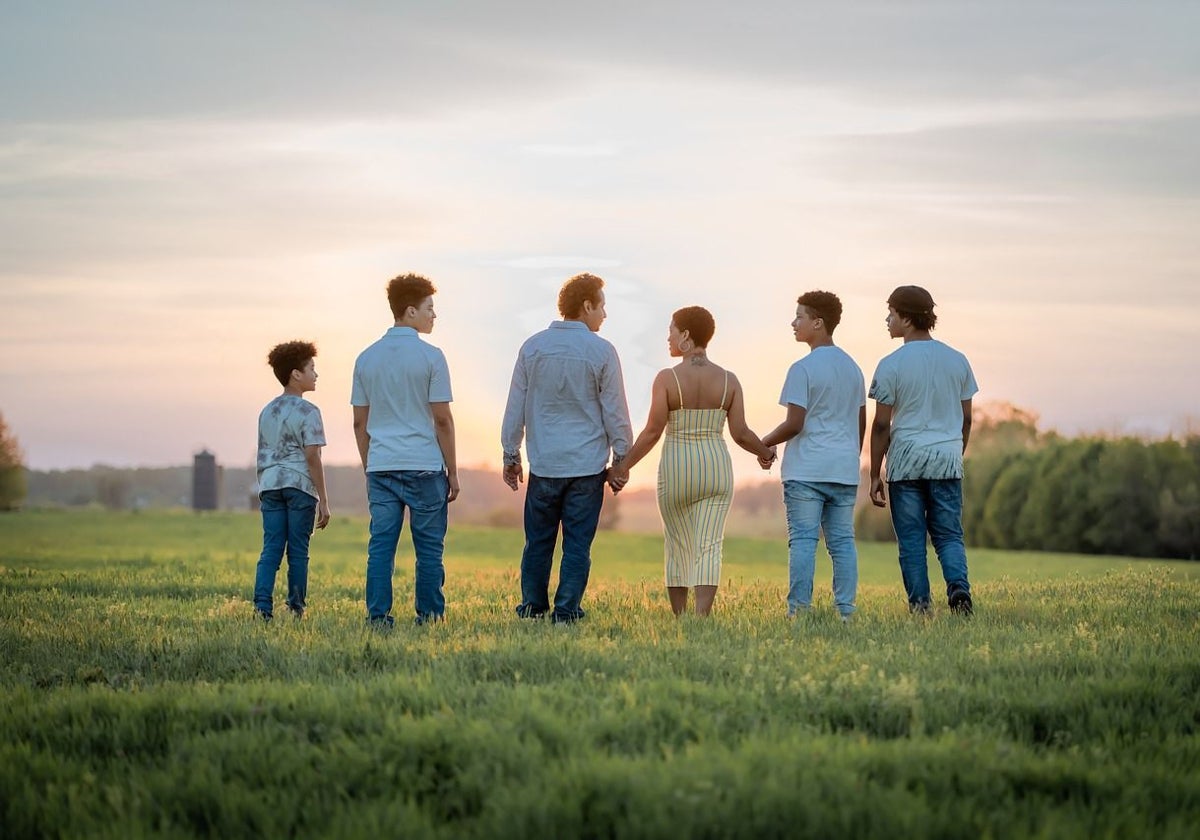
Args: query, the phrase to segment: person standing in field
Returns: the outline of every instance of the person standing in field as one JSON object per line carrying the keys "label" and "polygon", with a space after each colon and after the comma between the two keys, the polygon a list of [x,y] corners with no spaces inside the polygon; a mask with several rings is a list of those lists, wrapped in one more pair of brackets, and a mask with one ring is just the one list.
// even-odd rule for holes
{"label": "person standing in field", "polygon": [[362,465],[366,473],[370,521],[365,593],[368,625],[378,629],[392,628],[393,580],[396,551],[406,508],[415,552],[415,624],[442,620],[445,611],[443,554],[449,504],[459,495],[450,376],[444,353],[420,338],[432,332],[436,316],[432,299],[437,289],[425,276],[406,273],[391,280],[386,291],[395,325],[356,358],[352,385],[353,427]]}
{"label": "person standing in field", "polygon": [[[962,524],[962,493],[963,459],[972,423],[972,399],[978,388],[970,365],[964,354],[930,337],[937,320],[931,295],[920,286],[900,286],[888,297],[887,325],[891,338],[903,338],[903,345],[879,362],[868,395],[877,402],[871,432],[870,501],[882,508],[891,494],[891,516],[898,543],[900,568],[911,612],[929,613],[931,600],[926,551],[926,534],[933,543],[946,585],[950,609],[969,616],[973,610]],[[886,492],[882,471],[886,456]]]}
{"label": "person standing in field", "polygon": [[268,621],[273,618],[273,593],[276,576],[285,551],[288,559],[287,588],[287,607],[296,619],[302,618],[306,608],[310,537],[315,529],[324,529],[331,517],[320,450],[326,443],[320,409],[303,398],[304,394],[315,390],[318,376],[315,367],[316,346],[310,342],[294,341],[276,345],[266,359],[285,391],[263,407],[258,423],[257,474],[263,529],[263,546],[256,570],[254,604],[257,616]]}
{"label": "person standing in field", "polygon": [[[521,562],[521,601],[515,611],[520,618],[540,618],[549,613],[553,622],[573,622],[585,616],[582,604],[590,573],[590,552],[599,521],[610,453],[614,464],[619,463],[628,449],[632,435],[620,362],[614,346],[597,334],[606,317],[603,279],[585,272],[568,279],[559,292],[558,308],[562,318],[523,342],[515,364],[501,430],[504,481],[514,492],[525,478],[520,449],[524,438],[529,461],[529,478],[524,507],[525,542]],[[559,579],[552,609],[548,589],[560,525],[563,539]]]}
{"label": "person standing in field", "polygon": [[811,608],[818,534],[823,534],[833,567],[832,586],[836,608],[845,622],[855,612],[858,573],[854,526],[854,511],[860,475],[860,457],[866,429],[866,391],[862,370],[844,350],[834,344],[833,333],[842,318],[842,303],[835,294],[825,291],[808,291],[797,299],[796,315],[791,324],[796,341],[808,344],[811,352],[790,366],[779,401],[788,410],[784,421],[762,439],[770,447],[786,441],[781,473],[789,537],[789,584],[786,609],[790,618]]}
{"label": "person standing in field", "polygon": [[732,462],[722,433],[727,419],[735,443],[758,457],[760,466],[767,469],[776,456],[745,423],[742,389],[737,377],[709,360],[706,348],[716,329],[710,311],[693,305],[674,312],[667,332],[669,356],[682,359],[679,365],[659,371],[652,386],[652,402],[647,422],[622,463],[614,466],[609,479],[616,493],[628,482],[629,470],[650,452],[666,429],[666,437],[659,465],[657,498],[664,529],[665,581],[672,610],[677,616],[686,611],[689,589],[694,589],[696,615],[709,615],[719,585],[725,523],[734,493]]}

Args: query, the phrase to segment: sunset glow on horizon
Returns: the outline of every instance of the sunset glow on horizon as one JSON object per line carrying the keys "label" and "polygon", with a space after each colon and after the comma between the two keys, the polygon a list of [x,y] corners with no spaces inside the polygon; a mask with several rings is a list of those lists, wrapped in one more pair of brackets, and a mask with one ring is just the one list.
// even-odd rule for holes
{"label": "sunset glow on horizon", "polygon": [[[451,368],[460,467],[500,468],[500,419],[518,346],[556,317],[555,294],[567,276],[588,270],[606,279],[608,321],[601,332],[621,354],[635,432],[645,420],[653,375],[665,365],[670,312],[693,303],[712,310],[718,325],[709,355],[742,379],[750,426],[764,434],[784,416],[776,401],[788,366],[805,352],[789,329],[799,293],[828,288],[846,308],[834,337],[869,375],[894,346],[884,326],[887,294],[898,284],[923,284],[939,304],[935,336],[965,352],[974,367],[982,401],[1013,402],[1060,431],[1165,435],[1196,423],[1194,347],[1200,303],[1200,6],[1182,3],[894,4],[755,2],[722,8],[677,2],[578,8],[562,3],[160,5],[15,2],[0,12],[0,320],[0,410],[33,468],[182,465],[204,447],[228,467],[253,464],[257,412],[280,390],[264,360],[271,345],[297,337],[315,342],[328,465],[357,462],[348,395],[354,357],[392,324],[383,288],[398,272],[422,272],[436,284],[437,327],[427,339],[444,350]],[[732,448],[738,478],[761,475],[751,456]],[[653,484],[655,458],[635,469],[634,484]]]}

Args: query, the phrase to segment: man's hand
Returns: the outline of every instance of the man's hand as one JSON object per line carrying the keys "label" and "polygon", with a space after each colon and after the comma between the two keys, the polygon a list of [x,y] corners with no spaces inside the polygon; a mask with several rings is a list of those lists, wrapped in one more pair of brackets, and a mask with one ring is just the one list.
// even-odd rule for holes
{"label": "man's hand", "polygon": [[447,475],[448,481],[448,489],[447,502],[449,503],[455,501],[460,492],[460,485],[457,473],[453,473]]}
{"label": "man's hand", "polygon": [[505,465],[503,469],[503,480],[514,492],[518,490],[519,486],[523,481],[523,469],[520,463]]}
{"label": "man's hand", "polygon": [[886,507],[886,493],[883,480],[879,477],[875,477],[871,479],[869,493],[872,504],[878,507]]}
{"label": "man's hand", "polygon": [[773,446],[769,448],[771,453],[769,458],[765,458],[760,456],[757,458],[760,467],[764,470],[769,470],[777,458],[776,446]]}
{"label": "man's hand", "polygon": [[627,483],[629,479],[629,470],[619,465],[614,465],[608,469],[606,479],[614,495],[620,492]]}
{"label": "man's hand", "polygon": [[316,530],[324,529],[330,520],[331,516],[330,510],[328,504],[322,501],[318,504],[316,521],[315,526]]}

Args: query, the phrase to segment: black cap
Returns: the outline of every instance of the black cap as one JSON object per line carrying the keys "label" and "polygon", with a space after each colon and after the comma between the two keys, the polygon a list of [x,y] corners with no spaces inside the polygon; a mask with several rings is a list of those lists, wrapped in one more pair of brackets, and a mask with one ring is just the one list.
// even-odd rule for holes
{"label": "black cap", "polygon": [[929,292],[921,287],[913,285],[897,287],[887,299],[887,304],[898,311],[919,314],[924,314],[932,311],[935,304]]}

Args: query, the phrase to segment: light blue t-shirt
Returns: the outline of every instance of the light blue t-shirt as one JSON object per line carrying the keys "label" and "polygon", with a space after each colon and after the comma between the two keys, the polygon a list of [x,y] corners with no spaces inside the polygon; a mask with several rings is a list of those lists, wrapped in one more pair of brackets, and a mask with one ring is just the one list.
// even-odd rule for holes
{"label": "light blue t-shirt", "polygon": [[879,362],[868,395],[883,405],[892,406],[891,440],[886,459],[886,477],[888,481],[927,479],[961,479],[963,475],[962,430],[962,402],[972,397],[979,390],[968,361],[962,353],[937,340],[908,341]]}
{"label": "light blue t-shirt", "polygon": [[787,442],[781,466],[781,479],[814,482],[826,482],[857,486],[860,478],[860,441],[859,424],[860,410],[865,404],[865,383],[861,369],[845,351],[834,345],[816,347],[805,357],[794,363],[789,370],[779,400],[782,406],[795,405],[806,409],[804,426],[801,432]]}
{"label": "light blue t-shirt", "polygon": [[260,413],[258,426],[257,474],[260,496],[263,491],[290,488],[298,489],[316,498],[320,498],[309,472],[305,452],[307,445],[326,445],[321,414],[317,407],[299,396],[285,393],[272,400]]}
{"label": "light blue t-shirt", "polygon": [[369,407],[367,430],[370,437],[367,462],[367,472],[402,470],[421,471],[445,470],[445,463],[436,435],[431,404],[452,402],[450,378],[447,362],[442,351],[422,340],[415,329],[408,327],[392,327],[384,336],[361,353],[355,363],[352,385],[351,405]]}

